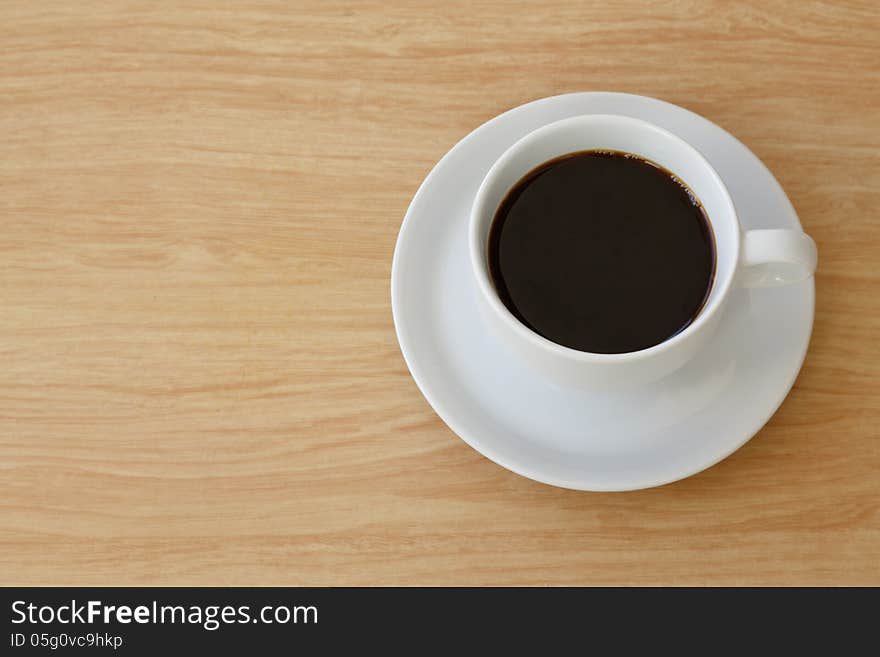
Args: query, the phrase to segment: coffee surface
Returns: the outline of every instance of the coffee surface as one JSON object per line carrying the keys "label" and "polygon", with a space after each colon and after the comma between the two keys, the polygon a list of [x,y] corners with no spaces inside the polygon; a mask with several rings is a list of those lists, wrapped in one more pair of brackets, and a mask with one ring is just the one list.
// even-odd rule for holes
{"label": "coffee surface", "polygon": [[711,225],[693,194],[668,171],[635,156],[617,152],[584,151],[557,158],[531,171],[514,186],[498,208],[490,230],[488,259],[491,277],[502,302],[522,323],[554,343],[592,353],[619,353],[635,351],[657,345],[687,327],[699,313],[711,288],[716,261]]}

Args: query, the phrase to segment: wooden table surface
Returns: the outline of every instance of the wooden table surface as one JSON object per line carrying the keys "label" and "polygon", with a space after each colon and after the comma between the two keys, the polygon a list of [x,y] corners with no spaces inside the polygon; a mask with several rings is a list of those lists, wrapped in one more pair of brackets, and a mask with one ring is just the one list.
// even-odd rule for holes
{"label": "wooden table surface", "polygon": [[[0,11],[0,584],[880,584],[880,15],[875,2],[442,2],[141,2],[14,2]],[[469,448],[440,421],[416,389],[397,347],[390,309],[389,274],[396,235],[409,201],[433,164],[461,137],[499,112],[536,98],[575,90],[618,90],[660,97],[705,115],[742,139],[776,174],[820,249],[815,327],[804,369],[786,402],[759,435],[730,458],[693,478],[656,489],[620,494],[590,494],[556,489],[512,475]]]}

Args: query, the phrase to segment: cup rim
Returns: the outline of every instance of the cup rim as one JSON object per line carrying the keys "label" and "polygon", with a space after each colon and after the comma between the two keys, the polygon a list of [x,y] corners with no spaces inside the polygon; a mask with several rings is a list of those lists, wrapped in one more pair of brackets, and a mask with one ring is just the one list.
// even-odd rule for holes
{"label": "cup rim", "polygon": [[[582,363],[614,363],[633,362],[659,354],[685,341],[717,314],[732,285],[739,262],[741,237],[741,231],[737,212],[727,187],[715,169],[698,149],[674,133],[643,119],[614,114],[587,114],[565,118],[540,127],[522,137],[501,154],[483,178],[474,198],[469,219],[469,255],[480,293],[496,315],[521,338],[546,352]],[[561,345],[542,336],[520,322],[501,301],[490,279],[481,249],[480,219],[486,211],[488,189],[506,163],[521,152],[553,131],[572,125],[608,120],[635,125],[652,130],[676,142],[706,170],[721,192],[722,203],[726,206],[735,224],[733,251],[733,265],[724,280],[718,280],[717,264],[712,288],[706,301],[696,317],[682,330],[660,343],[640,350],[620,353],[602,353],[582,351]],[[717,248],[718,234],[707,211],[707,215]],[[493,221],[497,207],[491,209]],[[632,154],[649,160],[638,152]]]}

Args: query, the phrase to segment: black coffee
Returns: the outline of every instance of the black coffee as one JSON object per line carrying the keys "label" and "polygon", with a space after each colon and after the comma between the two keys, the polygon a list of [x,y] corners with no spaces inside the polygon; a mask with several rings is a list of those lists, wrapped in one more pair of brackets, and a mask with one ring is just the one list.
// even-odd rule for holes
{"label": "black coffee", "polygon": [[578,350],[597,353],[619,353],[635,351],[657,345],[687,327],[699,313],[711,289],[715,265],[715,252],[711,227],[697,199],[684,184],[661,167],[626,153],[601,151],[584,151],[559,157],[534,169],[518,182],[499,206],[489,233],[489,268],[496,290],[507,308],[525,325],[551,341]]}

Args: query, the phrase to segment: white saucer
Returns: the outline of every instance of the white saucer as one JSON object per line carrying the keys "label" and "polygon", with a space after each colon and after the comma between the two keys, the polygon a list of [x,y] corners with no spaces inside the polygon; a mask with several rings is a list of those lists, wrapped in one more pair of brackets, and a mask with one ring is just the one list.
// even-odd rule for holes
{"label": "white saucer", "polygon": [[802,365],[811,333],[814,310],[814,280],[786,287],[734,291],[720,329],[707,349],[680,370],[658,382],[626,393],[594,392],[562,388],[540,378],[490,337],[475,303],[476,290],[469,265],[466,228],[471,201],[482,178],[496,158],[522,136],[547,123],[579,114],[614,113],[646,119],[681,136],[699,149],[722,176],[733,197],[744,229],[800,227],[798,217],[781,187],[759,159],[731,135],[709,121],[682,108],[651,98],[615,93],[578,93],[542,99],[516,108],[487,122],[462,140],[430,172],[411,203],[400,230],[393,261],[391,286],[394,321],[400,346],[411,373],[428,402],[451,429],[476,450],[511,471],[550,485],[586,490],[620,491],[657,486],[695,474],[728,456],[754,435],[769,419],[787,395]]}

